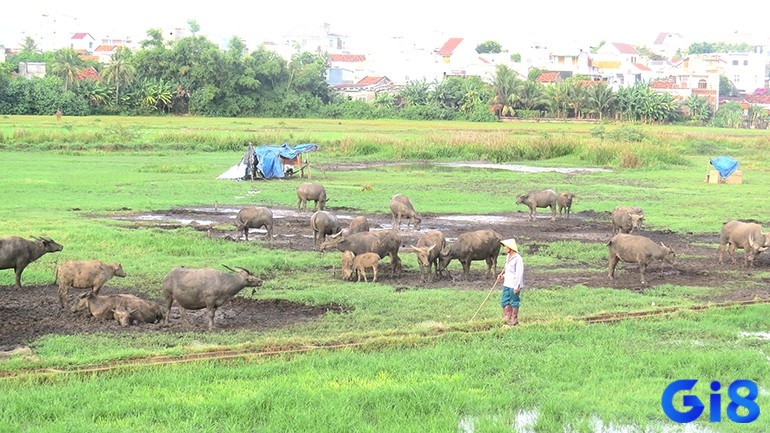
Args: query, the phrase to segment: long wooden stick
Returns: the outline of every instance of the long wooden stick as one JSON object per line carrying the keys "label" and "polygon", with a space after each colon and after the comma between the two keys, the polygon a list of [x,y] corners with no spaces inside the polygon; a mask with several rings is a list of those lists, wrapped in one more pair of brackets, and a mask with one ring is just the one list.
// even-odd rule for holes
{"label": "long wooden stick", "polygon": [[489,297],[496,287],[499,280],[497,279],[496,278],[495,282],[490,290],[484,300],[481,304],[476,312],[469,321],[473,321]]}

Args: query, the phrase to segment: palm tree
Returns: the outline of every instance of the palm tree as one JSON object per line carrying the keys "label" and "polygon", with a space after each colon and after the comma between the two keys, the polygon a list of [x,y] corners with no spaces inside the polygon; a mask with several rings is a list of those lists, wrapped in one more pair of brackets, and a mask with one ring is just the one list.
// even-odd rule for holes
{"label": "palm tree", "polygon": [[612,111],[616,100],[615,95],[611,88],[605,84],[597,84],[599,85],[594,85],[588,88],[588,101],[591,106],[599,116],[599,120],[602,120],[605,113],[608,114]]}
{"label": "palm tree", "polygon": [[583,117],[583,109],[588,103],[588,93],[585,87],[577,83],[571,82],[567,90],[566,100],[567,102],[567,106],[573,110],[576,119],[579,119]]}
{"label": "palm tree", "polygon": [[520,83],[520,84],[515,91],[513,101],[521,108],[528,111],[538,110],[547,106],[550,102],[545,95],[543,85],[535,81],[526,80]]}
{"label": "palm tree", "polygon": [[568,101],[569,88],[571,84],[571,81],[561,81],[549,86],[545,88],[545,93],[550,101],[550,109],[557,117],[566,118],[569,110]]}
{"label": "palm tree", "polygon": [[38,47],[35,41],[32,37],[28,36],[26,36],[23,41],[21,47],[21,52],[32,54],[37,52],[39,48]]}
{"label": "palm tree", "polygon": [[64,91],[66,92],[77,79],[77,74],[84,68],[84,63],[73,49],[67,48],[55,51],[54,58],[54,62],[52,66],[52,72],[63,80],[64,84]]}
{"label": "palm tree", "polygon": [[110,64],[104,70],[102,76],[109,84],[115,84],[115,104],[119,106],[120,94],[120,89],[121,85],[129,85],[133,82],[136,70],[131,61],[131,52],[126,48],[120,47],[112,54]]}
{"label": "palm tree", "polygon": [[504,113],[509,113],[513,110],[510,101],[511,97],[520,85],[522,81],[516,74],[514,71],[505,65],[497,65],[496,67],[495,74],[492,79],[492,85],[495,96],[494,97],[494,101],[503,105],[501,111]]}

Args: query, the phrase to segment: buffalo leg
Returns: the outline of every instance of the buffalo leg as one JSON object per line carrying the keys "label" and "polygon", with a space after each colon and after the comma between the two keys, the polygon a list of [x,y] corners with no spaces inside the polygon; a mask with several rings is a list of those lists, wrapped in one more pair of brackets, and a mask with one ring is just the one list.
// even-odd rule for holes
{"label": "buffalo leg", "polygon": [[213,330],[214,326],[214,318],[216,310],[216,308],[207,308],[208,322],[208,328],[209,330]]}
{"label": "buffalo leg", "polygon": [[26,266],[22,266],[15,267],[15,283],[16,289],[21,289],[21,277],[22,273]]}
{"label": "buffalo leg", "polygon": [[640,269],[641,281],[642,284],[646,284],[645,278],[645,274],[646,264],[644,263],[640,263],[639,268]]}
{"label": "buffalo leg", "polygon": [[613,254],[609,256],[608,275],[609,279],[614,279],[614,273],[616,266],[618,262],[618,256]]}
{"label": "buffalo leg", "polygon": [[377,270],[378,266],[376,264],[373,268],[373,279],[372,281],[373,283],[376,282],[377,276]]}

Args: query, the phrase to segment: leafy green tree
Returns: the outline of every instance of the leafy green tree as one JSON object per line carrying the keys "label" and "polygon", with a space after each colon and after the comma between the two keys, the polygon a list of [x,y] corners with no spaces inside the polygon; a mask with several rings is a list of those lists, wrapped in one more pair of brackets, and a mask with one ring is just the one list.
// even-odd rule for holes
{"label": "leafy green tree", "polygon": [[505,65],[497,65],[493,76],[491,82],[494,95],[493,99],[495,103],[503,105],[500,110],[503,115],[510,115],[513,110],[512,103],[516,90],[523,82],[514,71]]}
{"label": "leafy green tree", "polygon": [[750,104],[748,108],[747,117],[748,128],[760,128],[764,129],[767,128],[768,122],[770,119],[770,112],[766,109],[758,105],[754,104]]}
{"label": "leafy green tree", "polygon": [[101,75],[107,83],[115,86],[115,105],[120,106],[120,89],[122,85],[129,85],[133,83],[136,73],[136,69],[132,62],[132,55],[130,49],[123,47],[119,47],[111,56],[110,62]]}
{"label": "leafy green tree", "polygon": [[84,63],[73,49],[66,48],[55,51],[54,60],[51,69],[52,73],[62,79],[64,91],[67,92],[77,79],[77,74],[84,68]]}
{"label": "leafy green tree", "polygon": [[187,22],[190,33],[194,36],[200,31],[200,26],[197,21],[193,19],[189,19]]}
{"label": "leafy green tree", "polygon": [[735,87],[729,78],[724,75],[720,75],[719,80],[719,96],[736,96],[737,92],[736,93]]}
{"label": "leafy green tree", "polygon": [[522,58],[521,54],[517,53],[513,53],[510,57],[512,62],[519,63],[521,62]]}
{"label": "leafy green tree", "polygon": [[686,104],[689,114],[690,119],[697,122],[703,122],[708,120],[711,116],[711,107],[706,98],[696,95],[692,95],[687,99]]}
{"label": "leafy green tree", "polygon": [[35,41],[32,37],[28,36],[26,36],[23,41],[21,47],[21,52],[28,53],[30,54],[35,53],[39,51],[39,49]]}
{"label": "leafy green tree", "polygon": [[396,96],[389,92],[381,91],[376,94],[373,102],[375,107],[380,108],[392,108],[395,106]]}
{"label": "leafy green tree", "polygon": [[418,106],[427,104],[430,91],[432,86],[425,80],[409,81],[404,87],[400,89],[399,96],[401,97],[402,105],[407,107],[410,106]]}
{"label": "leafy green tree", "polygon": [[518,108],[530,111],[535,110],[540,110],[546,108],[550,102],[544,91],[544,86],[539,82],[527,80],[520,85],[514,93],[513,104],[514,108]]}
{"label": "leafy green tree", "polygon": [[537,79],[545,70],[539,68],[533,67],[534,68],[530,68],[527,77],[527,81],[531,81],[535,82]]}
{"label": "leafy green tree", "polygon": [[614,92],[607,84],[596,84],[587,87],[587,98],[590,109],[598,115],[599,120],[602,120],[604,116],[609,114],[613,111],[616,99]]}
{"label": "leafy green tree", "polygon": [[725,128],[740,128],[743,124],[743,109],[738,102],[731,101],[722,104],[716,112],[712,120],[712,125],[716,127]]}
{"label": "leafy green tree", "polygon": [[488,40],[479,44],[476,48],[476,52],[480,54],[491,53],[502,53],[502,47],[500,43],[492,40]]}
{"label": "leafy green tree", "polygon": [[163,48],[164,44],[163,34],[161,29],[156,28],[154,29],[150,29],[146,31],[147,39],[140,41],[140,46],[142,50],[152,49],[157,48]]}
{"label": "leafy green tree", "polygon": [[174,88],[167,82],[161,79],[145,79],[141,85],[142,91],[142,96],[141,103],[142,107],[150,111],[163,112],[167,113],[170,109],[174,92]]}
{"label": "leafy green tree", "polygon": [[569,109],[569,99],[570,87],[575,85],[574,81],[570,80],[566,80],[564,81],[555,83],[545,88],[545,94],[549,101],[549,111],[553,112],[556,117],[560,118],[564,118],[568,117]]}

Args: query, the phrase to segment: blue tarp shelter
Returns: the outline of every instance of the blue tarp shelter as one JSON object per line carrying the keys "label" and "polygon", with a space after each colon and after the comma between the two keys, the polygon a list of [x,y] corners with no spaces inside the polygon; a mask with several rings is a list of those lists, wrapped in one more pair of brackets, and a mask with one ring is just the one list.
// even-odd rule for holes
{"label": "blue tarp shelter", "polygon": [[[266,179],[275,178],[284,178],[291,166],[302,163],[300,155],[304,153],[318,150],[318,145],[309,143],[290,146],[288,144],[278,145],[264,145],[255,147],[249,143],[248,148],[240,163],[218,177],[220,179],[249,179],[262,178]],[[299,167],[300,170],[305,167]],[[290,170],[294,170],[293,166]]]}
{"label": "blue tarp shelter", "polygon": [[719,156],[710,160],[710,163],[718,172],[721,178],[725,179],[735,172],[738,168],[739,164],[737,161],[728,156]]}

